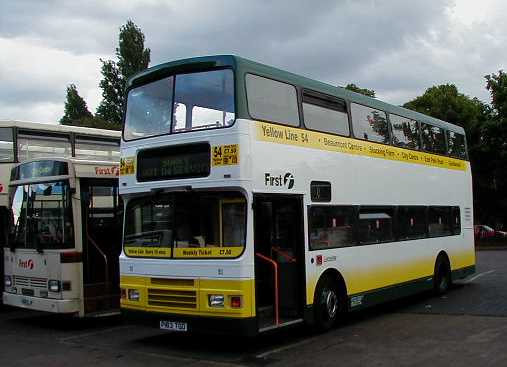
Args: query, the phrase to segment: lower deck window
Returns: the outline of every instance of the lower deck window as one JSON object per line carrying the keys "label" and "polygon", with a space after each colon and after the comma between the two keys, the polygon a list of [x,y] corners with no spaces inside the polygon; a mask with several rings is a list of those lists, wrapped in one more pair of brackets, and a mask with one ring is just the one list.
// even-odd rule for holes
{"label": "lower deck window", "polygon": [[393,240],[393,209],[389,208],[384,209],[378,208],[361,208],[359,215],[359,240],[360,244],[378,243],[383,242],[388,242]]}
{"label": "lower deck window", "polygon": [[444,236],[452,234],[451,226],[450,221],[450,214],[451,208],[449,207],[437,206],[429,207],[428,216],[428,232],[430,237]]}
{"label": "lower deck window", "polygon": [[355,209],[351,206],[312,206],[309,211],[310,245],[310,249],[323,249],[350,246],[354,244],[353,235],[353,228],[355,220]]}
{"label": "lower deck window", "polygon": [[401,240],[415,239],[422,238],[426,237],[426,207],[422,206],[404,206],[398,208],[398,238]]}
{"label": "lower deck window", "polygon": [[391,206],[387,207],[371,206],[349,206],[315,205],[308,208],[309,244],[310,250],[319,250],[334,248],[409,240],[423,239],[429,237],[434,237],[458,235],[461,233],[460,206]]}

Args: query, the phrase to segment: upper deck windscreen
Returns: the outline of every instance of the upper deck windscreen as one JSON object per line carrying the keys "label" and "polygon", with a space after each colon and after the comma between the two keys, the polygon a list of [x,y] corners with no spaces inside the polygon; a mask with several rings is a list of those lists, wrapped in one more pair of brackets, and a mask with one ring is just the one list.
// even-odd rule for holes
{"label": "upper deck windscreen", "polygon": [[235,119],[234,96],[234,81],[232,69],[209,71],[175,75],[140,86],[129,91],[127,101],[127,110],[125,119],[124,140],[130,140],[172,133],[177,133],[201,129],[207,129],[231,126]]}

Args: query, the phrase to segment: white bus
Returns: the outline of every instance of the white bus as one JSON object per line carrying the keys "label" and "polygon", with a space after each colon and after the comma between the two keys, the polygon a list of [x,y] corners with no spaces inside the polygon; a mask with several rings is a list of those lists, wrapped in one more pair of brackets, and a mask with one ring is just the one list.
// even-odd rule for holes
{"label": "white bus", "polygon": [[[110,161],[118,163],[119,157],[120,132],[91,128],[10,120],[0,120],[0,259],[3,259],[3,249],[7,243],[8,226],[9,222],[9,199],[8,190],[12,166],[30,159],[55,157],[60,158],[73,157],[80,160],[89,160]],[[0,274],[3,278],[3,261],[0,261]],[[3,289],[4,281],[0,285],[0,293]]]}
{"label": "white bus", "polygon": [[461,127],[326,84],[234,56],[213,56],[168,62],[145,71],[130,79],[121,150],[120,191],[125,203],[123,249],[120,259],[121,308],[128,317],[153,323],[166,330],[227,332],[252,334],[304,322],[325,331],[346,313],[425,290],[444,293],[452,282],[474,272],[472,184],[464,131]]}

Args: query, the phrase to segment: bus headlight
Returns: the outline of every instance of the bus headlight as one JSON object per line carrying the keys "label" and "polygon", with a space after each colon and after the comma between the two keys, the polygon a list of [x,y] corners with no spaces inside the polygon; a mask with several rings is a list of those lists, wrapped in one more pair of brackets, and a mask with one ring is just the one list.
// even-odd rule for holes
{"label": "bus headlight", "polygon": [[11,276],[7,275],[5,275],[4,278],[4,284],[6,288],[8,288],[12,286],[12,280]]}
{"label": "bus headlight", "polygon": [[128,299],[131,301],[139,301],[140,299],[140,292],[136,289],[129,289],[128,292]]}
{"label": "bus headlight", "polygon": [[52,292],[60,292],[61,287],[60,286],[60,281],[58,280],[49,280],[48,283],[48,290]]}
{"label": "bus headlight", "polygon": [[225,299],[224,295],[209,295],[209,306],[212,307],[224,307],[224,299]]}

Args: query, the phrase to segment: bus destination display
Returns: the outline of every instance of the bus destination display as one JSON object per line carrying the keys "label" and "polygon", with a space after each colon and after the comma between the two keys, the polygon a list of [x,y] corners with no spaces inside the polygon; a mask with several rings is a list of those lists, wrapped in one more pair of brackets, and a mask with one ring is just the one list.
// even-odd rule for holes
{"label": "bus destination display", "polygon": [[137,177],[139,181],[147,181],[184,178],[205,177],[209,175],[210,171],[210,146],[207,144],[191,144],[186,145],[166,147],[141,151],[138,155],[138,164]]}

